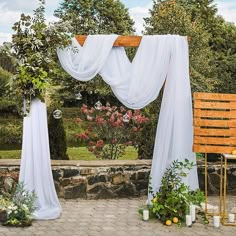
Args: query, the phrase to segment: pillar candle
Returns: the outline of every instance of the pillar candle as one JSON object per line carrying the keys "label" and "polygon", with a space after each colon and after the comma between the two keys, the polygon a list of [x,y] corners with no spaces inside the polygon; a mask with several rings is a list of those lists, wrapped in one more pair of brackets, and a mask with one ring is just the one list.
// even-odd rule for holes
{"label": "pillar candle", "polygon": [[191,227],[192,223],[192,219],[191,215],[186,215],[186,226]]}
{"label": "pillar candle", "polygon": [[190,213],[193,224],[196,220],[196,206],[194,205],[190,205]]}
{"label": "pillar candle", "polygon": [[219,228],[220,224],[220,216],[213,216],[213,223],[214,227]]}
{"label": "pillar candle", "polygon": [[234,223],[235,219],[235,215],[231,213],[228,214],[228,219],[230,223]]}
{"label": "pillar candle", "polygon": [[143,211],[143,220],[146,221],[149,219],[149,210],[145,209]]}

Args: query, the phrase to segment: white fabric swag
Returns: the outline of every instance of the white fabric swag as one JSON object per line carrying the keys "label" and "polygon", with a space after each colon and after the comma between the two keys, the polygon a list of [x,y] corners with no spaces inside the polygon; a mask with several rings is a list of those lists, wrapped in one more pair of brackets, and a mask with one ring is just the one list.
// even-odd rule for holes
{"label": "white fabric swag", "polygon": [[[111,86],[112,90],[119,100],[126,106],[133,109],[141,109],[156,99],[165,81],[165,86],[157,130],[151,172],[153,190],[156,191],[160,188],[161,179],[165,170],[173,160],[177,159],[181,161],[188,159],[196,163],[195,155],[192,151],[193,136],[192,119],[192,101],[189,74],[188,46],[187,37],[172,35],[165,35],[143,36],[141,43],[132,62],[130,62],[123,47],[112,47],[118,35],[92,35],[87,38],[82,48],[75,38],[72,42],[72,47],[58,50],[58,56],[62,66],[71,76],[78,80],[85,81],[92,80],[98,72],[107,84]],[[197,170],[196,165],[190,172],[189,176],[184,180],[193,190],[198,188],[198,181]],[[78,48],[78,51],[71,49],[74,47]]]}

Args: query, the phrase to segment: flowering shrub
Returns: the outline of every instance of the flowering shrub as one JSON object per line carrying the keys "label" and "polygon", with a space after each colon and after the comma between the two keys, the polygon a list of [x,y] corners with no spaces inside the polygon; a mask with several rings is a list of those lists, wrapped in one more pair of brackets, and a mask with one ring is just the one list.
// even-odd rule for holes
{"label": "flowering shrub", "polygon": [[36,209],[35,205],[36,195],[34,192],[30,193],[30,192],[24,189],[24,187],[23,183],[19,183],[16,187],[14,194],[10,197],[9,198],[1,196],[0,199],[0,205],[1,221],[2,221],[4,225],[19,226],[27,226],[31,225],[32,221],[32,215],[33,213]]}
{"label": "flowering shrub", "polygon": [[148,120],[148,118],[142,115],[139,110],[131,111],[122,106],[118,107],[116,106],[112,106],[107,102],[105,107],[99,102],[95,103],[95,108],[90,108],[84,104],[81,109],[83,115],[83,119],[79,118],[77,120],[78,124],[79,123],[84,120],[89,121],[89,124],[85,132],[80,134],[76,134],[75,137],[79,138],[85,141],[89,151],[94,153],[97,158],[108,159],[117,159],[125,154],[125,148],[130,145],[137,146],[141,133],[143,126]]}

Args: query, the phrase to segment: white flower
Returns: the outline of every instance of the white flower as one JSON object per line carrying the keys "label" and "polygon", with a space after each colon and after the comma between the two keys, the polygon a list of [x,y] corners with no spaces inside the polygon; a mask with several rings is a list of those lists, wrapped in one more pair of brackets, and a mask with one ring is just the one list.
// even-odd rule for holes
{"label": "white flower", "polygon": [[19,212],[16,210],[13,212],[16,214]]}

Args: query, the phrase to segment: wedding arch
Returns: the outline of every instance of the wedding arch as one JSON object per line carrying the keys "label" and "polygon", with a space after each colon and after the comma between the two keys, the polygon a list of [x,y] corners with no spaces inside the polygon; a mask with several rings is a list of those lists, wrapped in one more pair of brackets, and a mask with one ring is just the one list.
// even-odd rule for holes
{"label": "wedding arch", "polygon": [[[144,107],[156,99],[165,82],[165,87],[158,124],[151,170],[152,184],[153,192],[159,189],[161,178],[166,168],[172,161],[177,159],[181,161],[185,159],[196,162],[195,155],[192,151],[193,136],[192,119],[192,100],[189,75],[188,42],[186,37],[174,35],[130,36],[106,35],[90,35],[88,36],[76,36],[72,41],[72,45],[64,49],[58,49],[58,57],[63,68],[74,78],[78,80],[85,81],[93,79],[96,74],[100,74],[105,82],[110,85],[112,90],[118,99],[126,106],[132,109],[139,109]],[[55,189],[51,170],[46,111],[46,105],[37,99],[32,102],[29,116],[24,118],[22,154],[20,173],[20,181],[23,181],[29,190],[35,190],[38,197],[37,202],[38,208],[35,214],[35,219],[54,219],[60,216],[61,209]],[[196,167],[193,168],[188,176],[184,181],[193,189],[198,188],[198,180]],[[124,49],[127,46],[138,47],[137,52],[132,62],[129,61]]]}

